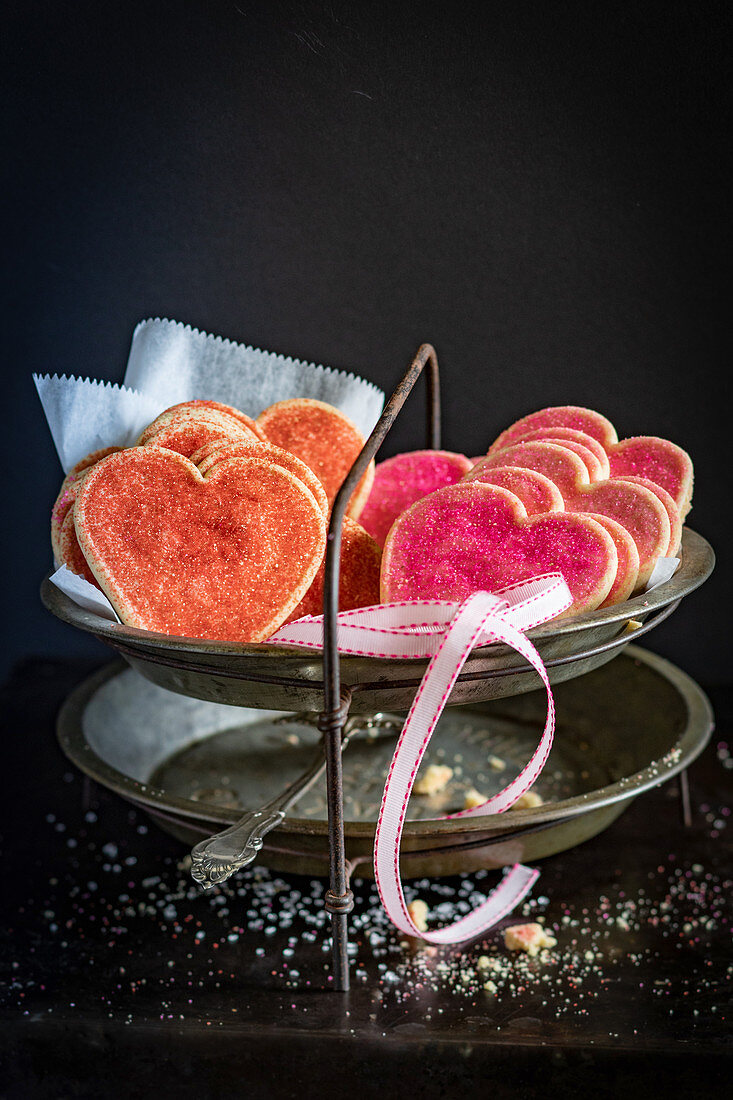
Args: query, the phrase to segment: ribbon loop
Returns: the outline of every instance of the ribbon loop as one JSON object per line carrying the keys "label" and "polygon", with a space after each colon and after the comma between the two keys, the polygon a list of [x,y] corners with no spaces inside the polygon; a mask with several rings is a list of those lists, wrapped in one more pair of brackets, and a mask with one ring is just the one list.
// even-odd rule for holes
{"label": "ribbon loop", "polygon": [[[549,574],[510,586],[496,593],[476,592],[459,606],[443,601],[413,601],[343,612],[338,615],[338,642],[340,653],[385,657],[431,657],[415,696],[396,747],[386,781],[375,835],[374,866],[379,895],[391,921],[403,932],[437,944],[462,943],[487,930],[520,902],[538,877],[538,872],[516,863],[483,903],[462,919],[435,931],[421,932],[410,917],[400,877],[399,856],[406,811],[419,766],[456,681],[474,647],[500,641],[519,652],[538,671],[546,689],[548,701],[547,718],[536,751],[518,776],[499,792],[479,806],[446,817],[480,816],[504,812],[535,782],[547,760],[553,739],[555,714],[549,678],[539,653],[523,632],[570,607],[572,597],[560,574]],[[313,615],[290,623],[271,638],[271,643],[315,647],[322,646],[323,617]]]}

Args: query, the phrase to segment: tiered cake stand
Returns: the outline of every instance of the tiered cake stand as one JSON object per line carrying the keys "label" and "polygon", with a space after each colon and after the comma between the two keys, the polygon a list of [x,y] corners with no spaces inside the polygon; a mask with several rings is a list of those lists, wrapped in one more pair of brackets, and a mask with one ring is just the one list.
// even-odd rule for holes
{"label": "tiered cake stand", "polygon": [[[368,736],[375,713],[407,711],[428,662],[339,656],[336,640],[341,529],[349,499],[421,373],[427,367],[427,447],[440,448],[440,401],[437,357],[431,345],[423,345],[392,395],[333,504],[326,557],[324,596],[324,644],[322,653],[271,646],[208,642],[142,631],[111,622],[78,606],[46,579],[40,592],[45,606],[60,619],[93,634],[117,650],[133,671],[118,663],[91,678],[69,698],[58,720],[63,751],[86,773],[149,811],[167,830],[190,844],[236,821],[242,812],[204,795],[192,796],[165,787],[166,765],[194,747],[187,770],[207,774],[213,764],[200,749],[209,741],[214,755],[233,713],[242,714],[250,746],[257,748],[257,714],[297,714],[278,720],[299,727],[295,741],[307,740],[303,725],[320,730],[326,766],[325,818],[288,818],[264,846],[261,858],[275,867],[331,877],[325,900],[333,929],[333,989],[348,990],[347,917],[352,908],[351,873],[368,873],[375,821],[360,810],[344,825],[343,731],[361,715],[367,736],[344,755],[360,764],[349,779],[358,785],[370,773],[383,781],[392,746]],[[671,580],[620,605],[535,628],[528,633],[542,657],[553,685],[591,674],[586,682],[561,689],[575,718],[566,750],[576,763],[567,771],[585,778],[564,789],[560,767],[552,800],[539,807],[487,818],[409,821],[404,832],[404,874],[444,874],[545,856],[597,834],[640,792],[678,773],[685,806],[685,768],[705,746],[713,726],[710,707],[699,687],[679,670],[635,646],[608,670],[602,667],[672,613],[683,598],[706,580],[715,565],[712,549],[698,534],[684,531],[680,567]],[[544,720],[530,693],[542,685],[537,673],[510,648],[496,644],[473,651],[451,693],[449,705],[471,704],[450,714],[479,716],[472,727],[468,716],[455,731],[468,769],[471,749],[485,759],[487,725],[504,729],[503,756],[511,764],[515,742],[518,768]],[[265,801],[257,792],[275,782],[260,751],[260,773],[254,765],[240,784],[245,799]],[[280,784],[297,776],[277,767]],[[433,806],[433,817],[452,807]],[[507,700],[497,716],[495,700]]]}

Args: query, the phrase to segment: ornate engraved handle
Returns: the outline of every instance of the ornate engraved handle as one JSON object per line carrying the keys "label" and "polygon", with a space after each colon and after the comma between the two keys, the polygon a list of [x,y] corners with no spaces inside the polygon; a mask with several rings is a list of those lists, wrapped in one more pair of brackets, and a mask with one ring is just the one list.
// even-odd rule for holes
{"label": "ornate engraved handle", "polygon": [[253,862],[263,845],[265,835],[282,822],[288,807],[309,788],[326,768],[322,746],[311,766],[296,781],[257,811],[246,813],[238,822],[219,833],[196,844],[191,853],[192,860],[191,875],[204,889],[208,889],[230,877],[234,872]]}
{"label": "ornate engraved handle", "polygon": [[[200,841],[192,850],[191,876],[206,890],[228,879],[232,874],[253,862],[263,845],[265,836],[284,820],[287,809],[311,787],[324,771],[326,765],[323,742],[309,768],[296,780],[257,811],[249,811],[235,824],[207,839]],[[386,732],[391,735],[401,730],[403,721],[400,717],[378,713],[370,716],[356,716],[347,721],[342,736],[342,752],[354,732],[364,733],[367,739],[373,739]],[[291,716],[282,720],[314,723],[312,714]]]}
{"label": "ornate engraved handle", "polygon": [[252,862],[263,845],[263,837],[284,819],[284,811],[275,811],[266,816],[260,810],[247,815],[234,826],[196,845],[192,851],[192,877],[206,890],[225,880],[233,873]]}

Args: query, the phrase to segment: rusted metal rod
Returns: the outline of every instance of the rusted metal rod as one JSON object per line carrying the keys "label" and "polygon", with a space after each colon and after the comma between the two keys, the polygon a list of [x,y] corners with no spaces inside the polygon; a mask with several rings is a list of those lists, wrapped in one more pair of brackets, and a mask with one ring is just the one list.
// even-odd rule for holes
{"label": "rusted metal rod", "polygon": [[325,899],[326,908],[331,915],[333,946],[333,988],[342,991],[349,990],[348,939],[348,914],[353,907],[353,895],[350,889],[345,857],[341,747],[341,738],[351,700],[351,690],[341,687],[337,629],[341,542],[344,517],[352,494],[387,435],[419,376],[428,365],[427,408],[427,446],[432,449],[440,448],[440,395],[438,361],[434,348],[429,344],[423,344],[388,401],[375,427],[350,470],[335,499],[330,520],[325,560],[323,660],[324,684],[324,708],[319,719],[319,727],[323,732],[326,745],[326,772],[329,837],[330,884]]}

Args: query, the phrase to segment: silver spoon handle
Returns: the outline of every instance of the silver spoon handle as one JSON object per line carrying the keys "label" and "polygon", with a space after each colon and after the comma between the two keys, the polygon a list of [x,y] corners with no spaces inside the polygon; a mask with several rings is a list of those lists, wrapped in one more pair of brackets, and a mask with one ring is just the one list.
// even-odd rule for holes
{"label": "silver spoon handle", "polygon": [[[256,811],[247,812],[234,825],[196,844],[191,853],[192,860],[191,875],[204,889],[208,889],[230,877],[234,872],[252,863],[263,846],[263,838],[284,820],[287,809],[309,789],[326,768],[325,744],[322,739],[317,755],[308,769],[285,789]],[[404,719],[399,716],[379,712],[368,716],[355,716],[348,719],[343,730],[341,742],[342,752],[355,733],[364,733],[367,740],[377,739],[382,735],[393,736],[401,730]],[[313,715],[290,716],[287,720],[292,721],[293,717],[313,725]]]}
{"label": "silver spoon handle", "polygon": [[246,813],[237,823],[195,845],[191,853],[192,860],[191,875],[204,889],[208,889],[230,877],[234,872],[253,862],[263,845],[264,836],[284,820],[286,810],[319,779],[325,768],[325,758],[322,745],[310,767],[288,787],[262,806],[259,810]]}

